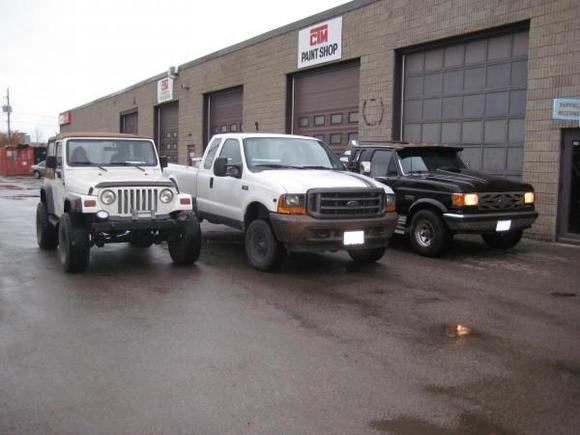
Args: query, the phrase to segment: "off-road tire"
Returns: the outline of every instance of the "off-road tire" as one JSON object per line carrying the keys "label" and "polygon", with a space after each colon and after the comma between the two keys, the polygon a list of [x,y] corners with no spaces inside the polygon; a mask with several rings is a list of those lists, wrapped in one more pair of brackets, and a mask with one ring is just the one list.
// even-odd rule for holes
{"label": "off-road tire", "polygon": [[36,220],[37,242],[40,248],[44,250],[54,250],[58,244],[58,232],[57,227],[51,225],[48,219],[48,214],[45,206],[42,202],[37,205],[36,216]]}
{"label": "off-road tire", "polygon": [[523,230],[514,230],[512,231],[502,232],[486,234],[482,234],[482,237],[485,243],[490,247],[494,249],[498,249],[505,250],[511,249],[519,243],[521,239],[523,234]]}
{"label": "off-road tire", "polygon": [[450,244],[451,236],[442,219],[441,216],[430,210],[420,210],[412,218],[409,235],[411,245],[414,251],[420,255],[430,257],[434,257],[440,255]]}
{"label": "off-road tire", "polygon": [[261,271],[272,271],[278,269],[281,265],[285,257],[286,253],[284,246],[276,239],[270,224],[264,220],[258,219],[251,222],[246,231],[245,236],[245,246],[246,256],[249,263],[254,269]]}
{"label": "off-road tire", "polygon": [[201,249],[201,231],[199,222],[195,216],[190,216],[186,221],[180,222],[178,226],[168,240],[168,246],[170,255],[174,263],[178,265],[192,265],[199,257]]}
{"label": "off-road tire", "polygon": [[81,272],[85,270],[88,266],[90,258],[90,243],[88,230],[78,223],[76,223],[69,213],[65,213],[60,217],[58,236],[59,234],[59,258],[65,272],[70,273]]}
{"label": "off-road tire", "polygon": [[380,260],[383,256],[387,248],[383,247],[384,248],[377,248],[354,250],[349,250],[348,253],[351,258],[357,263],[366,264],[374,263]]}

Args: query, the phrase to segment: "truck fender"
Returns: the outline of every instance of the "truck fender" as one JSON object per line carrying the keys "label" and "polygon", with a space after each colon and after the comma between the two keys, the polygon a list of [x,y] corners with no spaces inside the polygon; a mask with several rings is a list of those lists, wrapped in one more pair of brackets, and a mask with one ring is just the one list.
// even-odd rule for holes
{"label": "truck fender", "polygon": [[446,207],[439,201],[429,198],[422,198],[413,203],[409,209],[407,222],[410,223],[410,217],[418,210],[425,207],[430,208],[434,208],[438,209],[442,214],[448,211]]}

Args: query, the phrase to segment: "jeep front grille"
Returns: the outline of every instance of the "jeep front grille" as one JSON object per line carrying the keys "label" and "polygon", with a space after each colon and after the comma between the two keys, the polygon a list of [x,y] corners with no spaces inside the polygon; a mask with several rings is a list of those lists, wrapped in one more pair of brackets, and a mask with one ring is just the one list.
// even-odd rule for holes
{"label": "jeep front grille", "polygon": [[308,213],[315,218],[328,219],[340,219],[377,217],[383,214],[384,206],[384,190],[380,189],[346,189],[342,190],[332,189],[315,189],[308,192],[307,205]]}
{"label": "jeep front grille", "polygon": [[116,189],[117,197],[117,210],[119,214],[130,214],[134,211],[152,211],[156,213],[158,209],[158,201],[159,189],[153,188],[123,188],[121,189]]}
{"label": "jeep front grille", "polygon": [[479,200],[478,209],[481,211],[504,211],[517,209],[525,206],[524,199],[524,192],[500,192],[498,193],[483,193],[479,194]]}

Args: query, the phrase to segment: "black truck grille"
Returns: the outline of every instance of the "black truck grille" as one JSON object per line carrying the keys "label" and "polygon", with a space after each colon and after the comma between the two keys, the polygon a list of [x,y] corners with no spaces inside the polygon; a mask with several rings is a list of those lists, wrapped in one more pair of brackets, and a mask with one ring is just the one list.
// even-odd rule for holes
{"label": "black truck grille", "polygon": [[479,200],[478,209],[481,211],[497,211],[512,210],[524,207],[524,192],[501,192],[499,193],[483,193],[479,194]]}
{"label": "black truck grille", "polygon": [[363,218],[376,217],[383,214],[384,204],[384,190],[380,189],[346,189],[342,190],[332,189],[328,190],[322,189],[315,189],[308,192],[308,203],[307,208],[310,215],[316,218],[327,219]]}

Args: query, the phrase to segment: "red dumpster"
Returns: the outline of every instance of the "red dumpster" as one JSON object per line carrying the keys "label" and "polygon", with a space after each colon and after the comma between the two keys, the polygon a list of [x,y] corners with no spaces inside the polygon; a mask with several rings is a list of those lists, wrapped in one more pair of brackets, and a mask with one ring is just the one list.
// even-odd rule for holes
{"label": "red dumpster", "polygon": [[8,146],[4,147],[0,147],[0,175],[7,176],[30,175],[31,165],[34,165],[34,150],[29,147],[21,147]]}

